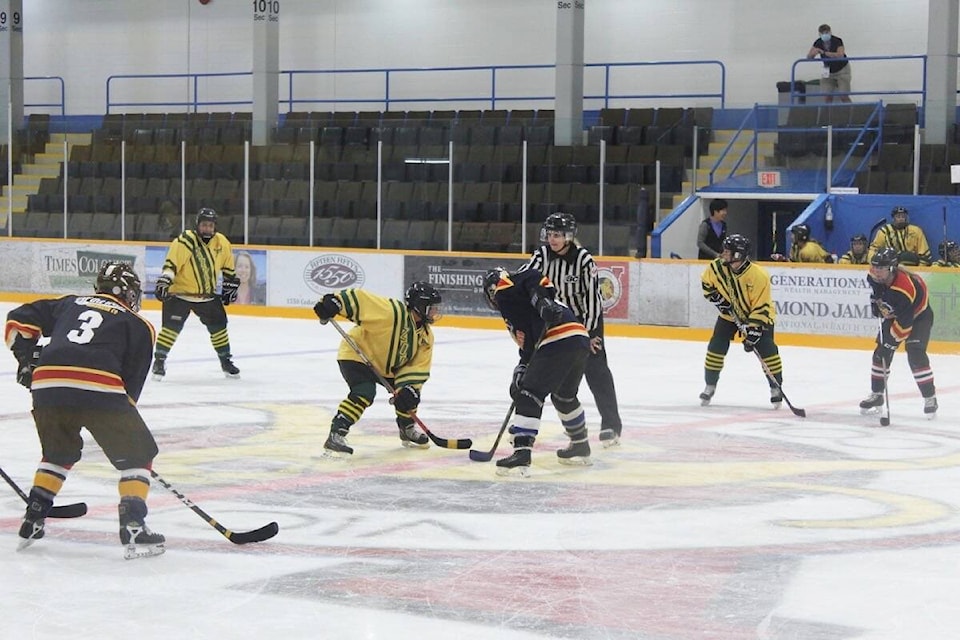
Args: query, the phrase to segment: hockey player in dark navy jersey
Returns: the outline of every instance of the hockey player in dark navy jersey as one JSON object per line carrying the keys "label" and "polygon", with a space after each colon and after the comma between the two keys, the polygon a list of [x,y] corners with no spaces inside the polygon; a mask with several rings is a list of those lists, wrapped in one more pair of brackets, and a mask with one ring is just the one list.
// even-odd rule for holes
{"label": "hockey player in dark navy jersey", "polygon": [[531,451],[538,433],[544,403],[548,393],[571,443],[565,448],[557,451],[558,460],[564,464],[590,465],[590,450],[584,412],[577,395],[587,358],[590,352],[588,332],[567,306],[555,300],[555,289],[552,283],[536,269],[530,268],[513,274],[499,267],[488,272],[483,279],[484,294],[489,305],[500,313],[519,348],[520,360],[514,369],[510,392],[515,404],[515,414],[509,430],[515,451],[511,456],[497,461],[498,474],[505,475],[514,471],[526,476],[531,462]]}
{"label": "hockey player in dark navy jersey", "polygon": [[885,385],[893,355],[901,343],[905,343],[908,362],[914,378],[924,400],[923,410],[929,419],[935,418],[938,407],[934,378],[927,351],[934,321],[934,313],[930,306],[927,286],[922,278],[899,266],[899,253],[894,247],[882,247],[872,256],[867,280],[872,287],[871,304],[874,314],[881,318],[871,368],[871,393],[860,404],[861,411],[865,414],[877,411],[883,405]]}
{"label": "hockey player in dark navy jersey", "polygon": [[[5,341],[19,362],[17,381],[31,390],[34,418],[42,452],[19,533],[21,550],[44,536],[45,519],[72,466],[81,459],[82,444],[81,429],[85,427],[102,448],[105,455],[120,472],[119,534],[127,558],[162,554],[164,537],[149,530],[145,523],[152,462],[158,451],[154,438],[135,407],[150,369],[155,336],[153,326],[139,314],[142,283],[128,263],[108,262],[98,272],[94,294],[38,300],[11,310],[6,318]],[[50,340],[41,350],[36,347],[42,336]]]}

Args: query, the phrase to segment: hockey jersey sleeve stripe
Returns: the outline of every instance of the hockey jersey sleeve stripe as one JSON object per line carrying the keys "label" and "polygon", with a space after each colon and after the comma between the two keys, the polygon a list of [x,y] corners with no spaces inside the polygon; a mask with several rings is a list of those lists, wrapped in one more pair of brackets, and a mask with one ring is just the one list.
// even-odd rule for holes
{"label": "hockey jersey sleeve stripe", "polygon": [[8,320],[5,327],[5,341],[8,347],[11,347],[18,333],[28,339],[38,339],[41,335],[41,330],[39,326],[26,324],[12,320]]}

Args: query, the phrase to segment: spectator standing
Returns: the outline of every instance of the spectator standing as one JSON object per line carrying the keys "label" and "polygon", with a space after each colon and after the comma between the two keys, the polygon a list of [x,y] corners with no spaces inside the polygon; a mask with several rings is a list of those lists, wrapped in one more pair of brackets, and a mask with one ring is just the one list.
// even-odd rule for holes
{"label": "spectator standing", "polygon": [[701,221],[698,231],[697,244],[699,260],[712,260],[718,258],[723,249],[723,242],[727,235],[727,225],[725,221],[728,211],[728,202],[723,199],[712,200],[709,206],[709,217]]}
{"label": "spectator standing", "polygon": [[815,40],[807,54],[807,58],[811,59],[819,56],[823,61],[823,69],[820,86],[825,94],[825,102],[829,103],[833,101],[833,94],[839,94],[839,101],[850,104],[851,100],[849,94],[851,87],[851,71],[849,63],[846,57],[843,40],[832,33],[830,25],[821,23],[818,30],[820,36]]}

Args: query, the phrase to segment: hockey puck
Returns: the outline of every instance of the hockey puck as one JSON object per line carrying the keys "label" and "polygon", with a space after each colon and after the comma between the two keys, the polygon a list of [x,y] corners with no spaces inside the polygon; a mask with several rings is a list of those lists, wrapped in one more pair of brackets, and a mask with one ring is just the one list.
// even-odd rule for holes
{"label": "hockey puck", "polygon": [[891,420],[887,417],[881,417],[880,420],[880,425],[883,426],[889,426]]}

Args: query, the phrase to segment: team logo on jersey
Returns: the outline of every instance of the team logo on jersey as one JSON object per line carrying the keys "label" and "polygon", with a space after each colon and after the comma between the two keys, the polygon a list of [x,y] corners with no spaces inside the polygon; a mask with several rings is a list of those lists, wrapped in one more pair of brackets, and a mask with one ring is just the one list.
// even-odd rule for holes
{"label": "team logo on jersey", "polygon": [[326,254],[311,260],[306,266],[304,273],[304,282],[314,291],[318,293],[327,293],[332,290],[337,290],[362,287],[365,281],[365,274],[360,264],[348,257],[336,254]]}

